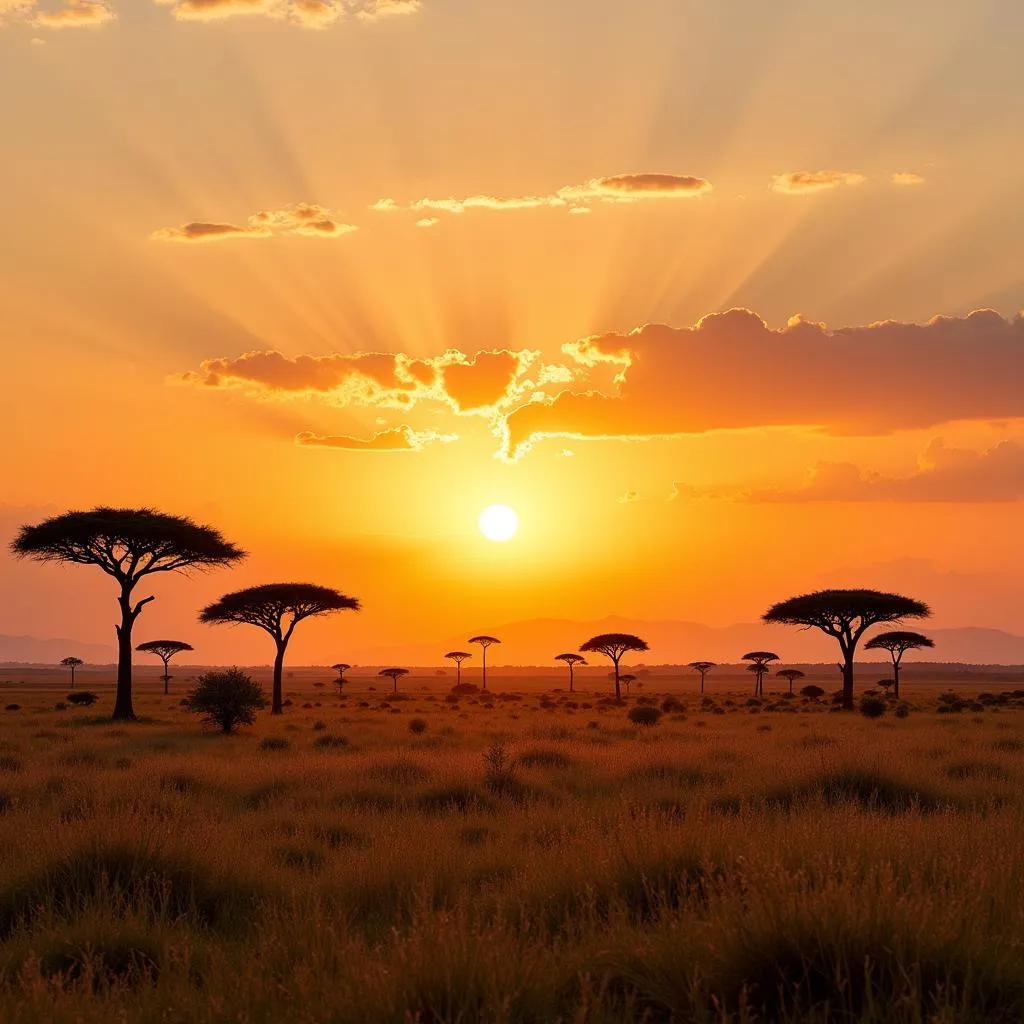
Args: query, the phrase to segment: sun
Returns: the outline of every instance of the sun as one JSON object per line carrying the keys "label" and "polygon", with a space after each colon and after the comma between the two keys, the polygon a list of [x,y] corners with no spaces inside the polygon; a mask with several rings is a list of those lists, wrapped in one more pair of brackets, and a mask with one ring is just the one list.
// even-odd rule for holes
{"label": "sun", "polygon": [[481,533],[489,540],[497,542],[504,542],[509,540],[516,534],[519,524],[518,517],[515,511],[507,505],[497,504],[485,508],[480,514],[478,522]]}

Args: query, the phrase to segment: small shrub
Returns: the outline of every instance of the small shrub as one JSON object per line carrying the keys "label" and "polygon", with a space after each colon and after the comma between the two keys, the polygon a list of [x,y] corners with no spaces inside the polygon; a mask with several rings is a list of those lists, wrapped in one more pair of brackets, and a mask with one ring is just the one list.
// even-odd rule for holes
{"label": "small shrub", "polygon": [[6,705],[5,710],[10,711],[18,711],[22,708],[19,704],[15,703],[10,704]]}
{"label": "small shrub", "polygon": [[0,771],[5,772],[17,772],[21,771],[23,767],[22,763],[18,758],[8,755],[0,755]]}
{"label": "small shrub", "polygon": [[67,710],[68,706],[67,702],[59,701],[54,706],[54,711],[62,711]]}
{"label": "small shrub", "polygon": [[900,702],[894,710],[895,717],[902,719],[909,717],[910,713],[910,707],[907,703]]}
{"label": "small shrub", "polygon": [[859,710],[862,715],[867,718],[878,718],[885,714],[886,710],[886,702],[881,696],[865,694],[861,699],[859,703]]}
{"label": "small shrub", "polygon": [[495,742],[484,755],[485,771],[485,784],[490,791],[496,793],[504,793],[510,791],[516,787],[515,766],[504,745],[499,742]]}
{"label": "small shrub", "polygon": [[685,705],[675,697],[670,696],[665,698],[661,704],[661,710],[665,713],[680,713],[685,711]]}
{"label": "small shrub", "polygon": [[233,668],[228,670],[211,671],[200,676],[195,687],[186,698],[188,710],[200,715],[203,720],[218,727],[226,735],[239,725],[253,725],[256,711],[266,707],[267,701],[260,685],[239,669]]}
{"label": "small shrub", "polygon": [[97,702],[99,698],[96,694],[89,691],[77,691],[67,695],[66,701],[70,704],[87,707],[91,706]]}
{"label": "small shrub", "polygon": [[323,731],[327,729],[327,725],[323,720],[318,720],[313,723],[312,729],[315,731]]}
{"label": "small shrub", "polygon": [[516,763],[524,767],[533,767],[563,769],[569,768],[571,764],[571,758],[562,751],[550,748],[536,748],[525,751],[516,758]]}
{"label": "small shrub", "polygon": [[654,706],[645,705],[635,707],[628,712],[628,720],[634,724],[646,727],[651,727],[657,724],[663,713],[661,709]]}
{"label": "small shrub", "polygon": [[328,734],[316,738],[313,742],[313,748],[317,750],[325,750],[342,748],[348,746],[348,741],[346,737],[337,735],[332,735]]}
{"label": "small shrub", "polygon": [[415,735],[419,735],[425,732],[429,726],[425,719],[417,717],[410,720],[408,724],[409,731]]}
{"label": "small shrub", "polygon": [[282,737],[276,736],[272,736],[262,739],[259,745],[259,750],[270,751],[281,751],[289,748],[290,744],[288,740]]}

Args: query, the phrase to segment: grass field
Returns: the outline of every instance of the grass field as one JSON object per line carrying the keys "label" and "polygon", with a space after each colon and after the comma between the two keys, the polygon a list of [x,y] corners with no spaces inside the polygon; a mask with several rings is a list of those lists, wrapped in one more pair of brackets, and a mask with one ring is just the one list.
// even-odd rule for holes
{"label": "grass field", "polygon": [[[138,724],[113,727],[109,686],[95,707],[55,709],[68,691],[58,676],[23,685],[7,676],[0,699],[19,708],[0,712],[0,1019],[4,1024],[139,1021],[326,1022],[895,1021],[1024,1021],[1024,690],[993,686],[940,714],[940,688],[914,685],[908,718],[831,713],[831,704],[717,691],[702,705],[692,679],[650,682],[623,707],[607,702],[607,693],[558,693],[517,682],[517,691],[445,700],[450,679],[408,677],[398,700],[357,680],[345,698],[306,679],[286,683],[287,713],[229,738],[206,731],[178,705],[185,686],[165,698],[150,679],[137,687]],[[668,693],[681,702],[648,729],[627,721],[638,700],[660,704]]]}

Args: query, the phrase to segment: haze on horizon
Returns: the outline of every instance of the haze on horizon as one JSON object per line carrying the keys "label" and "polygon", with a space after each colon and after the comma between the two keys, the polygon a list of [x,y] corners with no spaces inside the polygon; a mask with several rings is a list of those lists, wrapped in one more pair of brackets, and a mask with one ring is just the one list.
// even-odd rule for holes
{"label": "haze on horizon", "polygon": [[[18,526],[73,507],[149,505],[212,523],[252,554],[240,567],[191,580],[161,579],[137,636],[181,635],[203,663],[266,661],[257,631],[200,628],[195,611],[226,590],[279,579],[308,579],[359,596],[364,610],[297,633],[291,661],[329,663],[351,648],[427,642],[533,618],[685,620],[720,626],[755,620],[773,600],[820,586],[875,586],[928,600],[938,629],[971,624],[1020,633],[1024,472],[1024,208],[1019,201],[1024,122],[1023,7],[1012,0],[950,5],[872,0],[853,6],[743,0],[479,4],[442,0],[0,0],[0,79],[7,102],[0,180],[0,342],[4,355],[0,633],[112,643],[112,594],[100,572],[14,563],[5,548]],[[516,510],[519,532],[497,544],[477,529],[481,510],[498,503]]]}

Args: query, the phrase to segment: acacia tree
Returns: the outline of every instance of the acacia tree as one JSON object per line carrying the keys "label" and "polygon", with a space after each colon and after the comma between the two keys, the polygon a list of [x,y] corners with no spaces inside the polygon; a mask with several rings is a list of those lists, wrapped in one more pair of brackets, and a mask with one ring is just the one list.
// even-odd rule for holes
{"label": "acacia tree", "polygon": [[882,623],[899,623],[908,618],[925,618],[931,615],[930,607],[921,601],[897,594],[866,589],[830,589],[798,596],[773,605],[762,617],[764,622],[817,628],[837,639],[842,653],[843,693],[842,708],[846,710],[854,710],[854,661],[857,644],[871,626]]}
{"label": "acacia tree", "polygon": [[151,653],[156,655],[162,660],[164,671],[163,677],[165,695],[169,694],[169,660],[178,653],[195,650],[190,644],[184,642],[172,640],[156,640],[140,644],[135,650],[144,653]]}
{"label": "acacia tree", "polygon": [[75,688],[75,670],[84,663],[83,660],[73,656],[69,656],[61,660],[60,665],[70,669],[70,685],[71,689]]}
{"label": "acacia tree", "polygon": [[934,641],[926,635],[912,631],[888,631],[877,635],[869,639],[865,645],[865,650],[886,650],[891,656],[893,667],[893,695],[898,699],[900,695],[899,684],[901,662],[906,651],[927,648],[934,648]]}
{"label": "acacia tree", "polygon": [[696,671],[700,674],[700,693],[703,694],[705,687],[705,674],[717,665],[709,661],[696,661],[687,666]]}
{"label": "acacia tree", "polygon": [[638,677],[634,674],[624,674],[620,676],[620,682],[626,687],[627,697],[630,692],[630,686]]}
{"label": "acacia tree", "polygon": [[381,670],[378,675],[382,677],[391,677],[393,684],[393,693],[397,693],[397,687],[398,679],[408,674],[408,669],[394,667]]}
{"label": "acacia tree", "polygon": [[345,663],[338,663],[331,666],[332,669],[338,671],[339,675],[337,683],[339,690],[339,695],[343,695],[343,689],[345,681],[344,676],[344,672],[354,667]]}
{"label": "acacia tree", "polygon": [[569,689],[570,694],[574,692],[574,669],[576,665],[583,665],[587,664],[586,659],[580,655],[573,653],[563,653],[555,656],[555,660],[559,660],[567,664],[569,672],[569,680],[570,684]]}
{"label": "acacia tree", "polygon": [[142,609],[156,598],[150,595],[135,601],[134,589],[144,577],[158,573],[204,570],[230,565],[245,557],[245,552],[225,539],[217,530],[188,518],[165,514],[149,508],[134,509],[98,507],[88,511],[72,511],[48,519],[34,526],[22,526],[10,549],[17,557],[30,557],[40,561],[92,565],[115,579],[119,588],[120,624],[115,626],[118,642],[117,684],[113,720],[135,720],[132,699],[132,629]]}
{"label": "acacia tree", "polygon": [[779,656],[773,652],[765,651],[753,651],[743,655],[741,660],[753,662],[747,669],[756,674],[755,696],[763,696],[763,679],[768,670],[768,663],[779,660]]}
{"label": "acacia tree", "polygon": [[487,690],[487,650],[489,646],[496,644],[500,644],[501,640],[495,637],[487,635],[479,635],[470,638],[468,642],[479,644],[482,648],[483,653],[482,670],[482,689]]}
{"label": "acacia tree", "polygon": [[272,714],[283,714],[282,673],[285,651],[297,624],[304,619],[330,614],[343,610],[359,610],[361,602],[332,588],[306,583],[279,583],[251,587],[225,595],[199,612],[199,621],[206,624],[252,624],[266,631],[275,640],[276,650],[273,673]]}
{"label": "acacia tree", "polygon": [[649,649],[648,644],[636,635],[620,633],[597,634],[580,646],[579,650],[584,653],[598,653],[610,658],[613,662],[616,700],[621,701],[620,675],[619,666],[621,658],[625,653],[645,651]]}
{"label": "acacia tree", "polygon": [[805,677],[805,673],[797,669],[785,669],[775,672],[777,676],[787,679],[789,686],[789,694],[793,695],[793,687],[795,680],[800,679]]}
{"label": "acacia tree", "polygon": [[447,659],[453,660],[457,666],[457,686],[461,685],[461,663],[466,660],[472,657],[471,653],[460,651],[451,651],[443,656]]}

